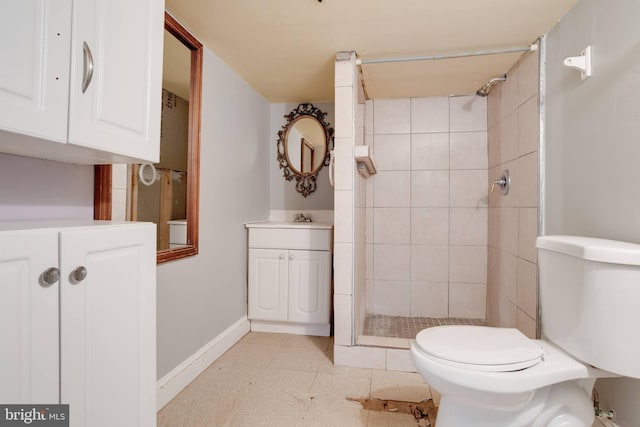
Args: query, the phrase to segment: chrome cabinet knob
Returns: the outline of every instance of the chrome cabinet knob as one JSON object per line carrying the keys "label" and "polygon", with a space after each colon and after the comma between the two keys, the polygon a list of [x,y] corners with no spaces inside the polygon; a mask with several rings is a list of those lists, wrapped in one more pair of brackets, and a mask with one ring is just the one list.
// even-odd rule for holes
{"label": "chrome cabinet knob", "polygon": [[76,284],[82,281],[86,278],[87,274],[87,269],[83,266],[79,266],[71,272],[70,277],[72,283]]}
{"label": "chrome cabinet knob", "polygon": [[41,283],[47,285],[52,285],[60,279],[60,272],[58,268],[54,267],[50,268],[49,268],[43,272],[40,278],[41,279]]}

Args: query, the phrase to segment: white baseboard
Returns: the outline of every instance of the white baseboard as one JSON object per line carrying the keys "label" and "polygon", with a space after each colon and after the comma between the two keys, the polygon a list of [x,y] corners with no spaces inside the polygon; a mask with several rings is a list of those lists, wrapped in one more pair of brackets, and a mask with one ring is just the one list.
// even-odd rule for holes
{"label": "white baseboard", "polygon": [[157,389],[157,411],[161,409],[212,363],[216,360],[226,351],[250,331],[250,323],[246,316],[239,320],[197,351],[158,381],[156,385]]}

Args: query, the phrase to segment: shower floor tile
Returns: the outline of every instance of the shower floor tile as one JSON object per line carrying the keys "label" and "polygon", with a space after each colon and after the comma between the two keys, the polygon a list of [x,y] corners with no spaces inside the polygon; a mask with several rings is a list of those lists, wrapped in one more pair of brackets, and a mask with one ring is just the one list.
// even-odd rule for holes
{"label": "shower floor tile", "polygon": [[485,319],[444,318],[413,317],[390,316],[375,314],[368,314],[365,319],[364,326],[362,334],[370,336],[412,339],[415,339],[416,334],[423,329],[436,326],[449,325],[472,325],[487,326],[488,324]]}

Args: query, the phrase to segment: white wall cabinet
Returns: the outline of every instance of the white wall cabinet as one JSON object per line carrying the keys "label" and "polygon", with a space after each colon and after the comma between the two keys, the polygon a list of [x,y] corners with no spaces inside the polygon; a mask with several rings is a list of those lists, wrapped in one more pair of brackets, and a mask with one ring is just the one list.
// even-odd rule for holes
{"label": "white wall cabinet", "polygon": [[330,332],[331,288],[331,226],[322,224],[288,224],[255,223],[246,225],[249,229],[248,313],[251,320],[252,330],[270,332],[285,332],[328,336]]}
{"label": "white wall cabinet", "polygon": [[0,222],[0,339],[3,343],[0,350],[0,401],[10,403],[38,404],[63,403],[70,405],[70,425],[75,427],[140,426],[156,426],[155,283],[155,225],[145,223],[110,224],[74,226],[57,222],[39,224]]}
{"label": "white wall cabinet", "polygon": [[6,66],[0,67],[0,152],[83,164],[147,162],[158,162],[159,150],[164,0],[23,0],[18,2],[3,2],[0,6],[0,53]]}
{"label": "white wall cabinet", "polygon": [[[54,6],[51,0],[27,0],[14,2],[3,2],[0,7],[0,50],[3,65],[0,69],[0,129],[48,139],[59,142],[66,142],[69,89],[69,76],[72,0],[58,0]],[[1,140],[7,139],[7,135],[3,134]],[[7,143],[2,142],[3,150]]]}

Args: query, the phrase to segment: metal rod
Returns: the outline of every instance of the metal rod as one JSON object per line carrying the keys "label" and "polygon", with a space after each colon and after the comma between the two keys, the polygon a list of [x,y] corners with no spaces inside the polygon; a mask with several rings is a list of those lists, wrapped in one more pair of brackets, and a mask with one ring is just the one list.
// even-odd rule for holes
{"label": "metal rod", "polygon": [[358,64],[388,63],[389,62],[404,62],[430,60],[451,59],[456,58],[502,54],[522,52],[527,52],[533,50],[537,50],[537,45],[535,44],[525,47],[516,47],[500,49],[472,51],[455,53],[441,54],[422,56],[399,57],[393,58],[361,59],[356,60]]}
{"label": "metal rod", "polygon": [[[539,191],[538,200],[538,236],[542,236],[546,235],[546,141],[545,134],[546,98],[547,85],[546,70],[546,34],[539,39],[539,77],[538,98],[539,120],[538,151],[538,187]],[[536,282],[538,291],[537,306],[536,333],[537,338],[542,338],[542,328],[541,315],[539,273]]]}

